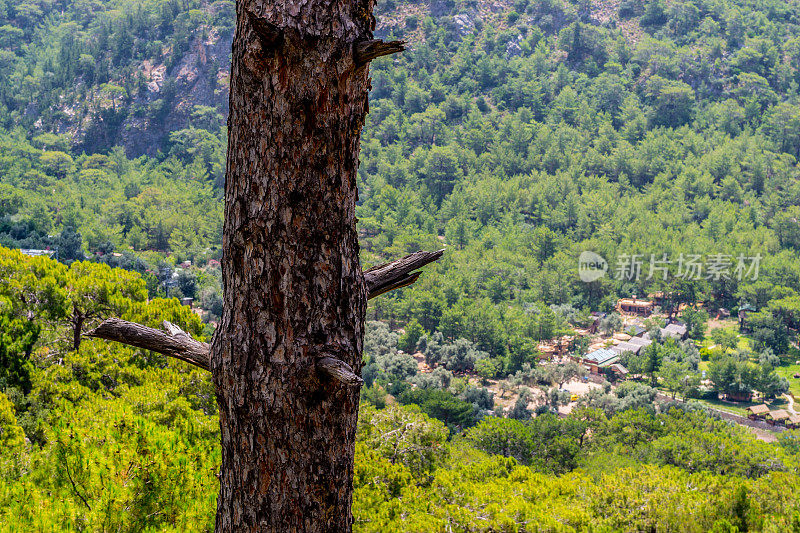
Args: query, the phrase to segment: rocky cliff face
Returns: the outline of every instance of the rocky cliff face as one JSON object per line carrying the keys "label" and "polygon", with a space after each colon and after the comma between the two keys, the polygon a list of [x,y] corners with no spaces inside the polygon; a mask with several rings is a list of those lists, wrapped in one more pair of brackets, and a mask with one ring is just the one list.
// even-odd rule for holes
{"label": "rocky cliff face", "polygon": [[[232,35],[221,36],[213,28],[205,39],[198,37],[192,44],[190,49],[177,64],[168,71],[164,64],[156,65],[145,62],[141,65],[147,84],[147,91],[136,99],[132,108],[133,112],[123,121],[118,133],[117,144],[122,145],[129,156],[153,155],[167,144],[170,133],[190,126],[190,116],[196,105],[215,107],[224,118],[228,113],[228,83]],[[136,111],[145,109],[156,110],[150,113]]]}
{"label": "rocky cliff face", "polygon": [[[221,36],[212,27],[204,38],[198,36],[192,43],[188,52],[170,70],[163,64],[153,64],[146,60],[139,66],[147,86],[132,103],[109,143],[123,146],[129,158],[144,155],[152,156],[167,147],[170,133],[190,126],[190,117],[196,105],[215,107],[224,118],[228,112],[228,81],[232,35]],[[83,142],[89,144],[93,139],[84,137]]]}

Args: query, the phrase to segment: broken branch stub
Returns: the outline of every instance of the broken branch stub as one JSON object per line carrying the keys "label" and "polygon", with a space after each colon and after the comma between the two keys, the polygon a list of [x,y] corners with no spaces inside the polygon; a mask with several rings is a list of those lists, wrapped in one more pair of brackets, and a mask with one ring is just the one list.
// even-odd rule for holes
{"label": "broken branch stub", "polygon": [[354,46],[354,59],[357,67],[362,67],[366,65],[371,61],[379,57],[404,51],[406,42],[401,40],[386,42],[379,39],[370,40],[357,42]]}
{"label": "broken branch stub", "polygon": [[334,357],[325,357],[316,361],[316,367],[318,371],[333,379],[346,385],[355,386],[359,386],[363,384],[363,379],[355,374],[351,367],[343,361]]}
{"label": "broken branch stub", "polygon": [[420,273],[415,272],[424,266],[441,258],[445,250],[439,250],[434,252],[428,252],[422,251],[413,253],[401,259],[373,267],[365,271],[364,275],[368,290],[368,298],[372,298],[388,291],[408,285],[416,281]]}

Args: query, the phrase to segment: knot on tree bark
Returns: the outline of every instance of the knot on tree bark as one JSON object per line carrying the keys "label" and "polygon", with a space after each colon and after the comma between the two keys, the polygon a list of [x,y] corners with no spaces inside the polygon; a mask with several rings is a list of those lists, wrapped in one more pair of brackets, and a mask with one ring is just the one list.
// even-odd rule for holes
{"label": "knot on tree bark", "polygon": [[283,31],[276,25],[247,8],[244,8],[247,14],[251,25],[254,31],[258,37],[264,50],[276,48],[280,45],[283,38]]}

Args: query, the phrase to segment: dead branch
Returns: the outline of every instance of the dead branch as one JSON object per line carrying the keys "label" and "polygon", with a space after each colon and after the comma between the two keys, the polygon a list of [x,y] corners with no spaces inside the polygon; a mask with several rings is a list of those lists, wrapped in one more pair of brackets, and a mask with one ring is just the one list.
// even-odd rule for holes
{"label": "dead branch", "polygon": [[166,321],[163,322],[166,332],[116,318],[111,318],[106,320],[93,330],[87,333],[87,337],[109,340],[152,351],[185,361],[206,370],[210,370],[210,345],[196,340],[177,326]]}
{"label": "dead branch", "polygon": [[419,276],[421,272],[415,272],[424,266],[437,260],[442,257],[444,250],[433,252],[416,252],[398,260],[373,267],[364,272],[365,281],[368,289],[368,298],[372,298],[389,291],[412,284]]}

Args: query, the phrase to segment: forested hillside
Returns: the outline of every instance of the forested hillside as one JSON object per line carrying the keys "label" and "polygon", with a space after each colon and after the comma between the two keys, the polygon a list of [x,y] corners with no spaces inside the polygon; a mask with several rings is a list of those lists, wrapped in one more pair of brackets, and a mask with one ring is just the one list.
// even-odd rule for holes
{"label": "forested hillside", "polygon": [[[608,530],[786,531],[800,526],[797,434],[788,431],[770,445],[720,421],[699,406],[653,406],[657,385],[690,398],[712,353],[711,380],[744,383],[769,399],[788,387],[775,378],[774,367],[796,361],[800,304],[800,0],[438,0],[405,2],[382,0],[376,10],[376,36],[410,41],[407,52],[372,62],[370,109],[361,144],[359,224],[363,263],[370,266],[421,249],[447,252],[416,284],[371,300],[365,349],[364,390],[356,469],[356,530],[365,531],[595,529]],[[228,78],[235,5],[230,0],[0,0],[0,247],[0,516],[5,530],[207,530],[212,528],[219,459],[216,407],[209,377],[148,352],[79,338],[101,319],[117,315],[154,326],[164,317],[207,341],[221,313],[220,259]],[[540,343],[592,324],[591,312],[611,312],[619,297],[666,293],[675,307],[687,304],[691,337],[704,337],[703,311],[751,309],[747,343],[719,335],[704,346],[666,341],[651,353],[677,374],[634,360],[647,382],[597,392],[567,419],[546,414],[561,401],[555,391],[531,421],[526,388],[545,382],[555,390],[580,371],[537,366]],[[728,275],[681,276],[679,257],[728,258]],[[587,283],[579,275],[579,255],[593,250],[608,261],[608,275]],[[51,249],[58,260],[27,258],[6,248]],[[758,271],[735,275],[738,257],[760,258]],[[509,401],[487,390],[488,379],[515,390]],[[196,314],[179,305],[173,296],[195,298]],[[417,350],[434,371],[418,374]],[[651,272],[651,257],[666,260],[663,271]]]}

